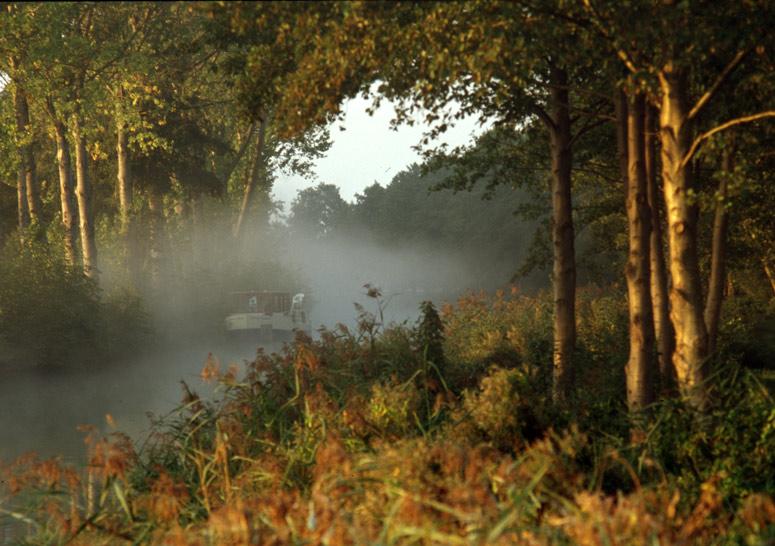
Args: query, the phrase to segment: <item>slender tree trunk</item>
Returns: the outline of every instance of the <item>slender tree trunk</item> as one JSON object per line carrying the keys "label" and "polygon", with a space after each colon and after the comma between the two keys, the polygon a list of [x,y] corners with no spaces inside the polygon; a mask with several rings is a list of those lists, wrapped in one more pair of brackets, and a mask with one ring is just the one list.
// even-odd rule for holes
{"label": "slender tree trunk", "polygon": [[762,262],[764,271],[769,281],[774,298],[775,296],[775,269],[765,258]]}
{"label": "slender tree trunk", "polygon": [[734,285],[732,272],[727,272],[726,280],[725,284],[724,293],[724,297],[731,298],[735,296],[735,285]]}
{"label": "slender tree trunk", "polygon": [[148,203],[150,215],[149,230],[149,257],[150,275],[152,286],[157,289],[160,286],[161,276],[161,262],[163,242],[163,223],[164,219],[162,195],[158,189],[152,186],[149,191],[148,196]]}
{"label": "slender tree trunk", "polygon": [[[227,182],[245,154],[256,129],[255,123],[252,123],[245,136],[242,140],[239,148],[233,160],[226,170],[223,179]],[[214,168],[212,172],[216,172]]]}
{"label": "slender tree trunk", "polygon": [[18,84],[14,88],[14,100],[17,134],[22,141],[19,147],[20,166],[24,173],[27,208],[31,223],[40,225],[42,221],[41,215],[42,207],[38,182],[37,178],[30,123],[28,102],[26,94]]}
{"label": "slender tree trunk", "polygon": [[57,157],[60,191],[60,199],[64,237],[64,254],[68,265],[75,265],[77,258],[76,246],[75,199],[72,175],[72,168],[66,126],[61,120],[55,118],[54,123],[56,137]]}
{"label": "slender tree trunk", "polygon": [[17,183],[17,219],[21,240],[24,241],[26,231],[29,226],[30,217],[29,216],[26,187],[26,179],[24,166],[20,165],[18,170]]}
{"label": "slender tree trunk", "polygon": [[669,315],[667,276],[664,257],[661,208],[657,180],[656,148],[657,118],[655,109],[647,103],[645,118],[645,161],[648,201],[651,217],[650,252],[650,277],[654,327],[659,373],[660,390],[664,393],[672,392],[676,384],[675,370],[673,365],[674,335]]}
{"label": "slender tree trunk", "polygon": [[728,149],[723,152],[722,167],[723,173],[719,184],[712,236],[712,248],[710,278],[704,314],[704,318],[708,333],[708,350],[709,354],[715,351],[725,280],[726,250],[728,223],[728,213],[726,200],[727,194],[727,177],[733,172],[733,151]]}
{"label": "slender tree trunk", "polygon": [[574,372],[572,358],[576,340],[575,303],[576,274],[571,194],[571,172],[572,168],[571,125],[569,110],[568,78],[565,70],[552,66],[550,75],[552,116],[554,125],[550,138],[552,171],[552,233],[554,254],[553,273],[554,313],[554,343],[553,356],[554,400],[560,401],[568,397],[574,383]]}
{"label": "slender tree trunk", "polygon": [[119,200],[120,234],[123,244],[123,249],[128,266],[130,281],[134,286],[139,286],[141,279],[141,266],[132,210],[134,190],[128,145],[128,136],[125,122],[118,119],[116,128],[117,132],[116,150],[117,162],[117,191]]}
{"label": "slender tree trunk", "polygon": [[617,156],[622,184],[623,184],[625,199],[628,191],[629,164],[628,161],[628,127],[627,118],[628,108],[627,97],[624,91],[617,87],[615,91],[614,98],[616,125]]}
{"label": "slender tree trunk", "polygon": [[98,277],[97,252],[93,214],[91,203],[91,190],[87,170],[88,159],[85,140],[82,130],[81,121],[76,114],[74,122],[74,129],[73,133],[76,153],[76,194],[79,212],[79,223],[84,273],[88,277],[96,280]]}
{"label": "slender tree trunk", "polygon": [[654,402],[654,328],[650,287],[650,225],[651,215],[648,205],[646,176],[644,158],[644,132],[645,102],[642,94],[637,94],[630,102],[627,109],[627,147],[628,168],[626,205],[628,222],[629,250],[625,273],[628,291],[630,353],[626,369],[627,397],[630,410],[638,410]]}
{"label": "slender tree trunk", "polygon": [[130,231],[131,213],[133,194],[128,146],[128,137],[125,123],[120,120],[117,124],[117,180],[119,203],[121,227],[121,233],[126,238]]}
{"label": "slender tree trunk", "polygon": [[264,166],[264,155],[266,124],[266,117],[260,121],[259,127],[258,138],[256,145],[255,154],[249,173],[249,176],[246,182],[243,198],[239,214],[233,232],[235,239],[241,238],[247,213],[253,200],[253,196]]}
{"label": "slender tree trunk", "polygon": [[668,64],[659,74],[662,97],[660,124],[662,167],[665,201],[667,209],[670,274],[672,282],[670,290],[670,314],[676,337],[676,347],[674,361],[679,387],[682,393],[693,406],[703,409],[707,400],[707,333],[703,315],[703,302],[697,253],[697,214],[696,205],[691,198],[694,187],[691,167],[683,162],[691,142],[691,124],[688,118],[687,93],[687,79],[685,73]]}

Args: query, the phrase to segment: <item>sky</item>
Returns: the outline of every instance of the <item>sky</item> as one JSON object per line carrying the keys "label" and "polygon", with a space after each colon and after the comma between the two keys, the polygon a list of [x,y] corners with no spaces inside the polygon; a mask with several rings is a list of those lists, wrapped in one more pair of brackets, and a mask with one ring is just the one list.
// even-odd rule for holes
{"label": "sky", "polygon": [[[411,127],[404,125],[394,131],[390,129],[390,121],[393,116],[393,104],[385,100],[372,117],[365,111],[372,101],[358,97],[342,105],[345,116],[343,122],[336,122],[331,130],[332,145],[326,156],[317,161],[314,168],[317,179],[308,180],[298,176],[278,176],[273,191],[274,199],[284,201],[286,212],[299,190],[324,182],[337,185],[344,200],[352,202],[356,194],[376,182],[385,187],[394,176],[414,162],[420,162],[420,156],[412,147],[420,142],[423,132],[428,129],[427,125],[418,123]],[[482,131],[475,118],[465,118],[447,131],[441,140],[452,146],[466,144]],[[339,126],[347,127],[345,131],[340,131]]]}

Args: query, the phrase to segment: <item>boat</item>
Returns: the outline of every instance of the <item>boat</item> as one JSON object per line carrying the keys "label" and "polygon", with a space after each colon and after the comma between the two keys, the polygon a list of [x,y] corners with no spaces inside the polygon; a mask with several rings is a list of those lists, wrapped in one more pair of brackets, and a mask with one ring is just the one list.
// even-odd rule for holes
{"label": "boat", "polygon": [[232,335],[264,342],[281,341],[289,341],[293,339],[296,331],[310,332],[309,321],[304,306],[304,293],[298,293],[292,296],[289,292],[271,291],[264,291],[253,291],[235,292],[231,294],[233,308],[234,312],[228,315],[225,320],[226,330]]}

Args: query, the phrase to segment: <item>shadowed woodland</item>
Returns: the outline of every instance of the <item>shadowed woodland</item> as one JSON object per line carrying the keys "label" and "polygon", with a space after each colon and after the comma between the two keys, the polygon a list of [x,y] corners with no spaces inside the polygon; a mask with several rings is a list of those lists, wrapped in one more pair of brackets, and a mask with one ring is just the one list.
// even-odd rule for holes
{"label": "shadowed woodland", "polygon": [[[353,272],[379,268],[348,317],[327,310],[323,326],[279,347],[262,347],[240,366],[208,357],[198,386],[183,380],[181,403],[140,439],[103,426],[84,427],[87,455],[81,463],[28,454],[0,465],[0,540],[23,544],[402,544],[766,545],[775,542],[775,266],[775,33],[775,4],[768,2],[474,0],[466,2],[194,3],[2,3],[0,36],[0,378],[26,367],[42,374],[94,373],[166,344],[208,339],[231,343],[222,330],[231,290],[308,291],[321,310],[325,296],[315,284],[332,261]],[[422,124],[421,163],[407,166],[384,187],[374,182],[347,203],[333,181],[315,179],[314,167],[344,122],[344,105],[356,96],[394,108],[394,126]],[[394,288],[425,299],[408,320],[387,320]],[[474,116],[482,130],[464,146],[438,144],[450,126]],[[272,187],[290,173],[310,180],[290,204],[273,200]],[[399,260],[413,273],[393,272]]]}

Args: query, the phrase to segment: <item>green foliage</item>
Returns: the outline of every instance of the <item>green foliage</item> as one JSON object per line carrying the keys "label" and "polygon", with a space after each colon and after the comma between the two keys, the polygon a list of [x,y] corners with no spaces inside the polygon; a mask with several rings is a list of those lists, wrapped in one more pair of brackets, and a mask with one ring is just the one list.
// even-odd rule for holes
{"label": "green foliage", "polygon": [[426,361],[433,365],[437,373],[443,376],[446,363],[443,346],[444,338],[444,327],[440,317],[435,307],[431,301],[423,301],[420,306],[421,315],[418,321],[416,336],[417,343]]}
{"label": "green foliage", "polygon": [[481,379],[477,390],[468,390],[464,392],[462,406],[479,433],[502,451],[519,451],[527,442],[540,436],[542,431],[538,429],[537,415],[543,413],[539,406],[541,397],[530,396],[529,376],[522,370],[499,368],[495,366]]}
{"label": "green foliage", "polygon": [[93,364],[105,358],[115,358],[130,348],[135,350],[147,334],[146,317],[137,297],[128,293],[104,295],[92,280],[85,277],[81,270],[67,266],[58,255],[47,250],[44,245],[37,243],[28,245],[19,252],[17,245],[7,244],[0,262],[0,335],[5,343],[21,353],[20,358],[28,362],[47,367],[55,367],[70,364]]}
{"label": "green foliage", "polygon": [[305,236],[316,238],[324,237],[337,230],[346,218],[348,206],[339,193],[339,188],[331,184],[320,183],[315,187],[301,190],[291,205],[290,214],[288,221],[289,227],[294,231]]}
{"label": "green foliage", "polygon": [[419,419],[421,404],[421,397],[415,386],[413,380],[399,385],[394,379],[385,383],[377,383],[372,386],[366,419],[376,430],[378,434],[389,437],[404,437],[416,430],[416,424]]}

